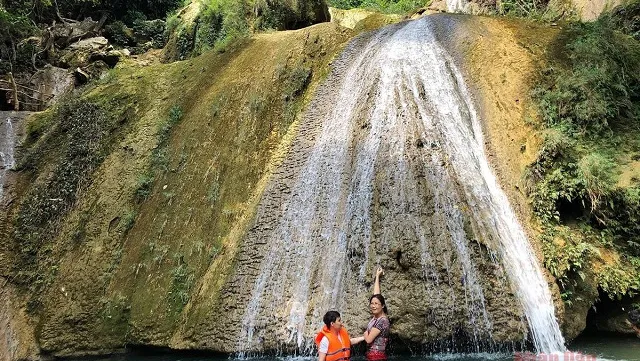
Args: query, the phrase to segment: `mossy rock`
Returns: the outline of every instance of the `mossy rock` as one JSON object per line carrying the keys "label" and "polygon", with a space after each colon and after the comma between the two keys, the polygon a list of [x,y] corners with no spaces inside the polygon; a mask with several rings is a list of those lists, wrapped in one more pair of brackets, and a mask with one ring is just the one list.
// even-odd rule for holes
{"label": "mossy rock", "polygon": [[194,1],[167,19],[166,34],[167,44],[164,49],[164,61],[168,62],[185,59],[202,54],[204,51],[215,48],[220,51],[224,51],[228,45],[239,39],[249,36],[251,32],[266,30],[294,30],[322,22],[327,22],[330,18],[328,7],[325,0],[252,0],[250,1],[211,3],[199,1]]}
{"label": "mossy rock", "polygon": [[403,17],[399,15],[387,15],[379,13],[374,13],[371,15],[358,22],[353,29],[358,32],[375,30],[384,26],[399,22]]}

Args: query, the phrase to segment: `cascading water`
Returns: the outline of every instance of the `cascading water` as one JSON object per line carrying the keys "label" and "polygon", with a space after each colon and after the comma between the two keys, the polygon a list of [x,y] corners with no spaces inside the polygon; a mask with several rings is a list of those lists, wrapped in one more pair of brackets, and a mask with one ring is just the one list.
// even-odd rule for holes
{"label": "cascading water", "polygon": [[[381,252],[390,254],[399,242],[416,243],[419,250],[419,262],[427,300],[447,300],[457,307],[448,312],[461,312],[475,351],[480,351],[480,344],[492,344],[496,327],[480,277],[487,267],[477,263],[478,253],[473,238],[481,238],[487,246],[488,258],[498,267],[527,321],[531,340],[539,352],[563,351],[564,343],[554,313],[550,292],[526,237],[488,165],[480,123],[461,75],[448,54],[438,43],[428,18],[384,28],[372,35],[356,39],[334,65],[334,69],[325,86],[326,99],[313,102],[292,151],[261,202],[254,226],[245,239],[246,250],[240,261],[236,285],[249,296],[241,318],[242,328],[237,348],[241,353],[259,349],[261,342],[270,337],[284,344],[295,344],[300,351],[309,350],[323,313],[328,309],[348,310],[356,308],[345,295],[355,287],[367,293],[366,274],[380,259]],[[266,332],[273,324],[286,324],[286,333]]]}
{"label": "cascading water", "polygon": [[14,151],[15,145],[15,137],[16,137],[11,117],[6,117],[0,125],[0,202],[3,198],[4,194],[4,190],[7,173],[9,170],[15,167]]}
{"label": "cascading water", "polygon": [[468,4],[468,0],[446,0],[447,10],[449,12],[465,12]]}

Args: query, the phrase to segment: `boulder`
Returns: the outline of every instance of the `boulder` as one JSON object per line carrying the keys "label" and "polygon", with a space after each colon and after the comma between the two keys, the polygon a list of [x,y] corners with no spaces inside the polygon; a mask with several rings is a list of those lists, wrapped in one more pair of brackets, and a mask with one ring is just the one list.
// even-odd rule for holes
{"label": "boulder", "polygon": [[111,46],[106,38],[101,37],[97,37],[79,41],[73,44],[66,49],[61,51],[58,63],[59,66],[65,68],[83,68],[96,61],[102,61],[112,68],[119,62],[122,57],[128,56],[129,52],[127,51],[116,50]]}
{"label": "boulder", "polygon": [[108,64],[101,60],[96,60],[98,61],[93,62],[82,68],[78,67],[74,72],[75,79],[77,85],[82,85],[88,82],[93,79],[97,79],[102,77],[110,68]]}
{"label": "boulder", "polygon": [[31,82],[33,89],[38,91],[34,92],[34,97],[42,100],[45,106],[51,106],[63,95],[74,89],[74,76],[69,70],[53,66],[48,64],[43,69],[39,71],[32,77]]}
{"label": "boulder", "polygon": [[111,68],[115,67],[115,65],[119,62],[121,57],[124,57],[124,52],[117,50],[110,50],[106,51],[91,53],[88,58],[88,62],[91,63],[101,61],[107,64]]}
{"label": "boulder", "polygon": [[334,8],[329,8],[330,18],[331,22],[337,23],[339,25],[350,29],[354,29],[356,25],[359,22],[372,15],[377,14],[376,12],[370,11],[363,9],[354,9],[346,10]]}
{"label": "boulder", "polygon": [[73,50],[89,51],[94,50],[98,50],[107,47],[109,44],[108,40],[104,37],[94,37],[78,41],[70,45],[69,45],[68,49]]}
{"label": "boulder", "polygon": [[611,10],[622,3],[622,0],[571,0],[572,3],[580,19],[587,21],[593,20],[597,19],[600,14],[607,10]]}
{"label": "boulder", "polygon": [[96,34],[100,27],[100,22],[94,21],[90,18],[87,18],[81,22],[71,21],[73,22],[58,23],[47,29],[50,36],[60,48],[64,48],[69,44],[83,38],[89,37]]}
{"label": "boulder", "polygon": [[90,75],[82,69],[78,67],[74,72],[75,79],[77,84],[80,85],[84,84],[88,82],[90,78]]}

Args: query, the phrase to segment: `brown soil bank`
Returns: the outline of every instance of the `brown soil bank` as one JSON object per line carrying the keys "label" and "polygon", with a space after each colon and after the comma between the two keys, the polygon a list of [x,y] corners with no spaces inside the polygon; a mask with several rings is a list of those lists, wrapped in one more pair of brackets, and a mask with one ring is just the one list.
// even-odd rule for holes
{"label": "brown soil bank", "polygon": [[[243,243],[255,222],[257,208],[274,175],[305,127],[299,114],[329,71],[329,65],[355,34],[334,24],[321,24],[306,29],[257,36],[223,54],[209,53],[192,60],[165,65],[132,64],[118,69],[83,94],[75,108],[49,111],[31,119],[16,194],[2,216],[14,220],[2,226],[0,299],[7,308],[0,316],[10,333],[0,340],[0,356],[12,361],[33,354],[31,334],[42,352],[58,356],[109,353],[131,344],[164,346],[181,349],[237,350],[233,337],[240,331],[222,329],[227,314],[240,314],[229,290],[248,281],[235,272],[239,264],[252,268],[250,256],[262,250]],[[527,204],[519,186],[520,173],[536,152],[539,140],[525,122],[530,74],[557,31],[524,23],[477,17],[437,15],[442,41],[456,56],[474,87],[488,137],[486,146],[504,188],[531,236],[535,234]],[[395,292],[396,311],[402,308],[407,314],[395,313],[397,337],[419,343],[425,339],[439,340],[438,320],[448,321],[446,314],[431,314],[431,324],[425,326],[420,312],[409,309],[422,285],[408,283],[410,273],[405,271]],[[497,289],[492,300],[508,311],[499,321],[509,326],[497,333],[502,340],[522,340],[521,315],[509,299],[498,296],[512,291]],[[98,137],[82,138],[84,122],[76,109],[88,109],[95,115]],[[386,256],[402,275],[402,268],[417,261],[391,248]],[[78,180],[65,174],[65,165],[80,160],[77,167],[88,175]],[[362,300],[355,300],[349,312],[366,317]],[[479,258],[486,257],[480,243],[473,250]],[[28,221],[40,225],[35,231],[26,233]],[[496,271],[485,261],[482,271],[490,275]],[[563,305],[556,302],[558,316],[563,319]],[[58,196],[58,184],[70,189]],[[484,287],[499,287],[500,280]],[[64,134],[79,134],[68,140]],[[441,333],[449,337],[454,330]],[[244,302],[249,295],[239,295]]]}

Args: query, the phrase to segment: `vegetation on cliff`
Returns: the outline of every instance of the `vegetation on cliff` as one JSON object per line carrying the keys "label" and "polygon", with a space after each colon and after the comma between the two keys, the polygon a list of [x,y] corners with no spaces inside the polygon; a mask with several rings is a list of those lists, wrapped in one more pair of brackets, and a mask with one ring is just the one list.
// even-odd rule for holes
{"label": "vegetation on cliff", "polygon": [[542,239],[545,265],[556,278],[562,290],[562,297],[570,307],[575,303],[590,304],[598,297],[598,290],[612,298],[632,297],[640,293],[640,136],[640,26],[640,2],[636,1],[624,7],[620,7],[591,23],[571,23],[559,39],[554,52],[550,52],[547,65],[540,74],[540,81],[533,94],[544,122],[540,125],[543,141],[537,160],[527,168],[525,178],[534,211],[542,225]]}
{"label": "vegetation on cliff", "polygon": [[8,12],[27,17],[36,23],[51,23],[51,21],[64,21],[68,19],[82,20],[86,17],[92,17],[96,19],[106,15],[113,19],[130,22],[137,18],[143,17],[149,19],[164,18],[168,12],[177,8],[183,4],[183,0],[118,0],[112,1],[106,0],[4,0],[3,5]]}
{"label": "vegetation on cliff", "polygon": [[329,20],[329,16],[327,6],[324,0],[308,0],[304,1],[286,0],[267,1],[263,0],[196,0],[179,11],[169,15],[167,22],[168,48],[165,55],[167,60],[177,60],[199,55],[212,48],[223,51],[234,41],[245,38],[251,33],[272,30],[284,30],[297,29],[317,23]]}
{"label": "vegetation on cliff", "polygon": [[290,133],[310,87],[314,87],[327,71],[327,65],[351,36],[351,32],[328,23],[321,26],[294,32],[265,34],[250,39],[222,53],[210,52],[189,61],[151,65],[128,60],[56,107],[32,117],[27,124],[27,141],[23,146],[17,192],[7,214],[10,239],[0,243],[0,268],[9,282],[19,290],[37,324],[35,333],[41,349],[58,355],[111,351],[130,343],[175,346],[176,342],[187,343],[191,327],[181,331],[183,324],[200,322],[198,315],[207,314],[219,293],[213,292],[190,307],[205,273],[215,264],[214,282],[232,266],[233,240],[241,235],[264,185],[262,178],[272,171],[270,163]]}
{"label": "vegetation on cliff", "polygon": [[369,9],[389,13],[398,13],[403,14],[427,5],[432,1],[430,0],[328,0],[328,4],[333,7],[341,9],[347,9],[358,8]]}

